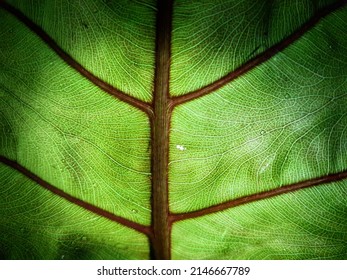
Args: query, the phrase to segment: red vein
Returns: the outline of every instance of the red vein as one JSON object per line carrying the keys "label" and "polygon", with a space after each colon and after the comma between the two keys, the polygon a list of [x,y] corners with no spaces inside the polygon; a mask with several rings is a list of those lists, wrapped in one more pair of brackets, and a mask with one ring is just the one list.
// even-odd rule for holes
{"label": "red vein", "polygon": [[151,257],[155,259],[170,259],[171,252],[170,239],[170,228],[168,220],[169,213],[168,198],[168,178],[169,130],[171,114],[170,106],[169,93],[170,62],[171,50],[171,42],[172,0],[158,0],[158,7],[156,29],[156,58],[154,88],[154,116],[151,127],[152,163],[151,161],[152,181],[152,208],[153,240],[151,250]]}
{"label": "red vein", "polygon": [[127,227],[133,229],[150,237],[151,237],[152,233],[150,227],[142,225],[119,216],[91,204],[73,196],[61,190],[42,179],[21,165],[14,161],[0,155],[0,161],[10,167],[18,171],[30,179],[38,184],[45,189],[60,197],[93,213],[97,215],[105,218],[109,220],[114,221]]}
{"label": "red vein", "polygon": [[347,170],[337,173],[335,173],[312,179],[307,180],[300,182],[283,186],[275,189],[254,194],[242,197],[235,199],[216,205],[199,210],[187,213],[175,214],[170,215],[170,223],[177,221],[199,217],[228,209],[234,207],[252,202],[261,200],[269,198],[298,190],[332,182],[336,182],[347,178]]}
{"label": "red vein", "polygon": [[263,63],[271,58],[278,53],[282,51],[304,35],[308,31],[314,27],[321,19],[347,4],[347,0],[342,0],[325,7],[319,11],[309,20],[305,23],[298,29],[290,35],[279,42],[253,58],[233,71],[224,76],[218,80],[212,83],[194,91],[188,93],[184,95],[176,97],[172,97],[173,106],[181,104],[206,95],[224,86],[230,82],[245,74],[257,66]]}
{"label": "red vein", "polygon": [[44,30],[32,21],[21,12],[8,4],[0,1],[0,7],[12,14],[14,16],[45,42],[59,57],[83,76],[104,91],[112,96],[137,108],[148,114],[151,118],[152,114],[152,109],[150,104],[128,95],[120,90],[115,88],[111,85],[100,79],[93,74],[85,68],[75,60],[61,48],[59,46]]}

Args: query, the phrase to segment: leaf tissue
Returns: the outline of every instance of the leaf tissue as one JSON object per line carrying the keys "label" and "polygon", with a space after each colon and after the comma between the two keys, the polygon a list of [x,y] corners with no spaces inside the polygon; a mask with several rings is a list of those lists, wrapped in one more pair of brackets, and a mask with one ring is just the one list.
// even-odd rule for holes
{"label": "leaf tissue", "polygon": [[110,0],[62,1],[0,0],[0,160],[0,259],[347,259],[347,0],[322,0],[291,1],[279,0],[198,0],[194,1],[174,0]]}

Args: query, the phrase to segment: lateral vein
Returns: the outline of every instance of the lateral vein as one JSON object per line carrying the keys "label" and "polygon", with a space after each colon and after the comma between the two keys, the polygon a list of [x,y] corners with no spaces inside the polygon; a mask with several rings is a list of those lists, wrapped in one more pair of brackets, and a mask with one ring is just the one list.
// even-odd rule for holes
{"label": "lateral vein", "polygon": [[173,107],[190,101],[201,97],[207,95],[224,86],[247,73],[254,68],[265,62],[292,44],[303,36],[307,32],[313,28],[320,20],[329,15],[333,12],[343,7],[347,4],[347,0],[343,0],[334,3],[328,6],[323,8],[316,13],[312,18],[305,23],[299,28],[291,34],[283,39],[279,42],[253,58],[246,62],[242,65],[236,69],[217,80],[203,87],[180,96],[172,97],[172,101]]}
{"label": "lateral vein", "polygon": [[171,213],[169,218],[171,223],[178,221],[199,217],[225,210],[245,204],[266,199],[291,192],[297,191],[303,189],[343,180],[347,178],[347,170],[341,172],[329,174],[324,176],[302,181],[297,183],[290,184],[274,189],[234,199],[215,205],[198,210],[186,213],[175,214]]}
{"label": "lateral vein", "polygon": [[139,109],[144,112],[150,117],[152,117],[153,113],[151,104],[147,103],[129,95],[107,83],[96,76],[84,67],[79,63],[59,46],[43,29],[31,20],[20,11],[8,4],[4,2],[0,2],[0,7],[7,11],[15,17],[26,26],[46,43],[59,57],[78,72],[84,77],[90,81],[95,85],[110,95],[126,103]]}
{"label": "lateral vein", "polygon": [[74,204],[75,205],[79,206],[88,211],[112,221],[116,222],[122,225],[144,234],[151,238],[152,233],[150,227],[134,222],[120,216],[118,216],[108,211],[98,207],[80,199],[73,196],[54,186],[33,173],[29,170],[15,161],[9,159],[3,156],[0,156],[0,162],[18,171],[28,178],[35,182],[45,189],[58,196]]}

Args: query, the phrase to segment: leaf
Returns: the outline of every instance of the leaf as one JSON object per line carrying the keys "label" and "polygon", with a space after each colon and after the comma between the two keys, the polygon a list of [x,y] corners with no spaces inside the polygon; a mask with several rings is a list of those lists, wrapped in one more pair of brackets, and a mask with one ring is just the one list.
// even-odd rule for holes
{"label": "leaf", "polygon": [[19,1],[0,1],[0,74],[1,120],[0,259],[330,259],[347,259],[347,31],[347,14],[346,1],[157,1]]}

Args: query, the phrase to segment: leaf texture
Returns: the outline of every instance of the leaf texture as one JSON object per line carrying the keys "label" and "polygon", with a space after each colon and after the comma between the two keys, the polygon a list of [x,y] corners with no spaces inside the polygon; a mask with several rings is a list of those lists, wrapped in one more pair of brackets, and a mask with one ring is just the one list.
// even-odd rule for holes
{"label": "leaf texture", "polygon": [[0,1],[0,119],[1,180],[0,199],[0,259],[326,259],[347,259],[347,14],[346,1],[211,1],[47,1]]}

